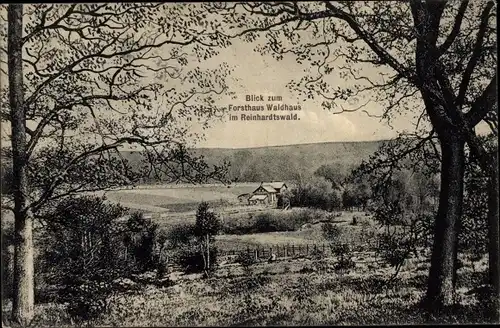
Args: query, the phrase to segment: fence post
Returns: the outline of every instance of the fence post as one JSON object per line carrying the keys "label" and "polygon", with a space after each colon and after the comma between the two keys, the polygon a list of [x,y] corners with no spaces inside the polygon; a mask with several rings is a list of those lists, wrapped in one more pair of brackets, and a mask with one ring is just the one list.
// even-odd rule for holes
{"label": "fence post", "polygon": [[295,248],[293,243],[292,245],[292,256],[296,255],[295,254]]}
{"label": "fence post", "polygon": [[247,255],[250,255],[250,249],[248,245],[247,248]]}
{"label": "fence post", "polygon": [[306,247],[306,256],[310,255],[309,254],[309,244],[307,244]]}
{"label": "fence post", "polygon": [[325,246],[324,242],[322,246],[323,250],[323,254],[325,251]]}

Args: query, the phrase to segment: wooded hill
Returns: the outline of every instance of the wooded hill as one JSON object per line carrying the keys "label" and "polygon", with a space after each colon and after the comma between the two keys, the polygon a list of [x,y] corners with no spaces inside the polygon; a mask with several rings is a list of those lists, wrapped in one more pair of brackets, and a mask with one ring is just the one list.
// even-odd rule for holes
{"label": "wooded hill", "polygon": [[[306,176],[314,173],[323,164],[337,164],[348,169],[354,168],[376,151],[383,141],[368,141],[366,142],[335,142],[304,144],[250,148],[200,148],[191,150],[192,154],[204,156],[206,162],[210,165],[216,165],[228,160],[231,164],[229,177],[232,181],[247,182],[255,182],[277,180],[292,180],[300,176]],[[123,156],[129,160],[132,166],[138,165],[141,157],[139,152],[130,152],[123,152]]]}

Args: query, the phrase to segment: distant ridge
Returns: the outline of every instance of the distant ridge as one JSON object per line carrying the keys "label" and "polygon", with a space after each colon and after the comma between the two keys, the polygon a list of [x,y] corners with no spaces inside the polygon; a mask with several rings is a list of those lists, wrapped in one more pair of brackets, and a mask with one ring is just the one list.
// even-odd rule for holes
{"label": "distant ridge", "polygon": [[[231,162],[229,174],[230,181],[247,182],[273,181],[280,180],[287,181],[294,180],[299,176],[304,177],[311,175],[322,165],[335,164],[346,170],[352,169],[368,158],[387,140],[372,141],[327,142],[269,146],[246,148],[195,148],[190,150],[193,154],[204,157],[208,165],[217,165],[225,161]],[[130,162],[132,168],[141,166],[141,151],[124,151],[121,155]],[[2,167],[11,166],[11,161],[2,155]]]}
{"label": "distant ridge", "polygon": [[310,143],[300,143],[296,144],[278,145],[265,146],[245,147],[194,147],[191,149],[202,150],[216,149],[225,150],[243,150],[247,149],[250,150],[254,149],[271,148],[280,148],[284,147],[303,146],[309,145],[334,144],[349,144],[356,143],[354,144],[365,143],[382,143],[390,140],[388,139],[379,139],[381,140],[359,141],[338,141]]}
{"label": "distant ridge", "polygon": [[[374,153],[385,140],[372,141],[329,142],[296,144],[246,148],[194,148],[190,150],[193,154],[204,157],[206,162],[210,165],[216,165],[228,160],[231,164],[229,177],[232,181],[247,182],[254,182],[278,180],[290,181],[300,176],[312,175],[321,165],[330,164],[338,164],[343,168],[349,170],[355,167]],[[133,163],[139,161],[140,156],[138,151],[123,152],[124,157]]]}

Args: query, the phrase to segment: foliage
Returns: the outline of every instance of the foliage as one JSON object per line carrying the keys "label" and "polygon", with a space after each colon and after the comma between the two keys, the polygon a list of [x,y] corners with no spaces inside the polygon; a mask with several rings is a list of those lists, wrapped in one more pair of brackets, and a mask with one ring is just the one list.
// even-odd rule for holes
{"label": "foliage", "polygon": [[350,246],[346,243],[341,243],[339,244],[331,244],[331,249],[333,254],[337,257],[337,261],[335,265],[335,269],[339,271],[344,271],[352,269],[355,267],[355,263],[352,258],[352,251]]}
{"label": "foliage", "polygon": [[324,164],[319,167],[314,173],[314,175],[322,177],[331,182],[333,188],[339,190],[343,189],[345,183],[349,175],[350,171],[349,167],[347,167],[338,163],[334,163],[330,164]]}
{"label": "foliage", "polygon": [[341,232],[341,231],[338,226],[328,222],[322,224],[322,229],[324,238],[329,241],[332,242],[336,242],[340,238]]}
{"label": "foliage", "polygon": [[299,181],[296,187],[291,189],[292,196],[291,201],[291,205],[295,207],[308,207],[321,209],[331,211],[331,210],[340,208],[340,201],[337,194],[333,189],[330,182],[324,178],[315,176],[304,181]]}
{"label": "foliage", "polygon": [[259,233],[283,231],[298,231],[304,224],[311,223],[315,223],[320,221],[326,219],[325,212],[315,209],[302,209],[296,208],[290,211],[267,212],[252,214],[239,218],[235,218],[231,220],[227,220],[222,227],[222,232],[226,234],[233,234],[242,235],[246,234]]}
{"label": "foliage", "polygon": [[[205,129],[223,111],[215,102],[227,89],[226,79],[231,69],[224,63],[212,69],[203,69],[190,63],[204,61],[216,55],[220,49],[228,45],[227,38],[220,34],[212,34],[219,26],[207,23],[204,4],[131,4],[126,5],[106,4],[32,4],[23,6],[24,14],[23,62],[25,90],[24,101],[26,109],[27,142],[26,162],[31,194],[27,205],[35,214],[45,206],[50,209],[58,199],[82,192],[98,190],[152,180],[201,182],[211,180],[223,180],[229,164],[220,162],[212,166],[187,150],[202,136],[185,123],[191,119]],[[0,117],[3,124],[10,124],[8,82],[1,85],[0,96],[3,104]],[[121,154],[124,149],[137,150],[138,161],[130,161]],[[3,24],[1,36],[3,46],[7,44],[7,24]],[[6,81],[6,61],[2,61],[0,73]],[[1,8],[2,17],[6,17],[7,5]],[[10,162],[13,156],[5,152],[6,157]],[[2,135],[9,141],[9,135]]]}
{"label": "foliage", "polygon": [[143,213],[135,212],[130,216],[126,222],[126,230],[124,238],[124,243],[133,256],[137,272],[151,271],[151,269],[158,266],[157,262],[160,256],[157,252],[158,244],[162,245],[162,240],[158,240],[159,232],[158,225],[150,220],[152,219],[145,219]]}
{"label": "foliage", "polygon": [[239,253],[236,259],[236,262],[240,264],[245,268],[247,268],[252,265],[256,263],[257,263],[257,261],[253,253],[245,252],[244,251]]}
{"label": "foliage", "polygon": [[[471,256],[474,260],[479,260],[487,251],[488,238],[487,229],[487,215],[488,211],[487,196],[487,190],[488,176],[482,171],[476,158],[469,153],[467,157],[465,174],[464,197],[463,215],[459,227],[459,242],[458,246],[460,250],[469,252]],[[497,152],[496,137],[491,134],[485,136],[481,139],[484,144],[486,149],[490,152]]]}
{"label": "foliage", "polygon": [[71,316],[78,320],[94,320],[107,310],[108,303],[113,292],[112,281],[117,278],[127,274],[128,264],[123,256],[125,249],[123,242],[123,235],[125,228],[118,221],[125,213],[125,209],[120,206],[106,203],[105,199],[91,196],[64,199],[51,213],[46,213],[42,220],[46,225],[44,240],[46,246],[43,250],[43,259],[50,271],[47,279],[49,283],[63,286],[59,291],[59,300],[64,303],[68,303],[68,310]]}
{"label": "foliage", "polygon": [[183,268],[184,272],[189,273],[199,273],[203,272],[212,271],[216,269],[218,258],[218,251],[216,247],[210,247],[210,266],[208,269],[206,266],[206,250],[200,249],[200,245],[197,243],[190,243],[179,248],[177,258],[177,263]]}
{"label": "foliage", "polygon": [[206,202],[201,202],[198,207],[196,214],[196,220],[194,233],[198,236],[212,235],[216,235],[219,231],[221,226],[221,222],[217,216],[213,211],[209,209],[209,204]]}

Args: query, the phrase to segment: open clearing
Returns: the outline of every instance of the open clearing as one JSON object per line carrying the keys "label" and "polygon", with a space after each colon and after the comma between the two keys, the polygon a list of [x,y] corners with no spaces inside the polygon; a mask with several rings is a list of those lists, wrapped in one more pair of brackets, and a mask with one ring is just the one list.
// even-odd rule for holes
{"label": "open clearing", "polygon": [[228,186],[224,185],[185,185],[181,186],[173,185],[167,185],[159,187],[142,186],[132,189],[107,191],[100,194],[105,194],[109,201],[116,202],[133,209],[142,210],[150,212],[165,212],[169,211],[178,212],[183,212],[186,210],[192,210],[191,207],[180,207],[175,205],[192,204],[195,206],[202,201],[211,202],[224,202],[232,204],[238,204],[237,196],[244,193],[251,193],[260,184],[256,183],[243,183],[245,184],[232,185]]}

